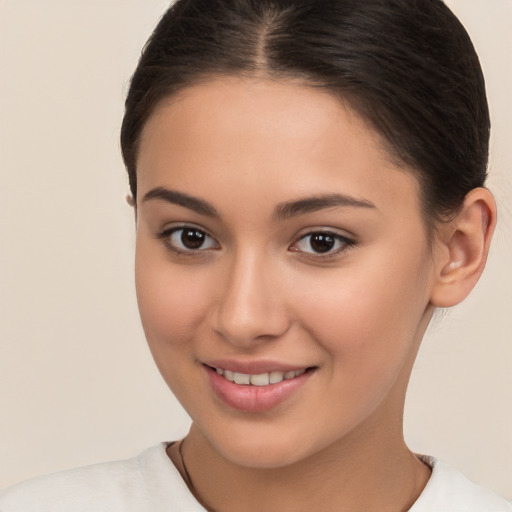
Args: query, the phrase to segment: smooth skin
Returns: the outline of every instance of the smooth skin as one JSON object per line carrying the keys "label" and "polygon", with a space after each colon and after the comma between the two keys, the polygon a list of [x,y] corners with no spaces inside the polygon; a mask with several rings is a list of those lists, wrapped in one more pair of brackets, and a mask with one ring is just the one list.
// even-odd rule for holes
{"label": "smooth skin", "polygon": [[[485,188],[474,189],[468,196],[458,217],[437,227],[435,241],[429,240],[420,207],[419,185],[413,171],[394,162],[376,132],[350,108],[327,93],[290,80],[220,77],[190,87],[159,105],[143,129],[138,160],[136,279],[139,308],[148,343],[162,376],[194,421],[182,451],[198,498],[219,512],[243,511],[400,511],[409,509],[426,485],[431,472],[405,446],[402,429],[405,394],[416,353],[435,307],[447,307],[462,301],[477,281],[483,269],[496,219],[493,197]],[[261,413],[249,413],[233,409],[217,398],[208,381],[203,362],[217,359],[270,360],[314,369],[304,386],[279,406]],[[331,237],[332,248],[318,252],[318,233]],[[167,451],[183,474],[176,444]],[[183,238],[184,230],[199,230],[199,238]],[[324,200],[335,193],[344,198],[335,205]]]}

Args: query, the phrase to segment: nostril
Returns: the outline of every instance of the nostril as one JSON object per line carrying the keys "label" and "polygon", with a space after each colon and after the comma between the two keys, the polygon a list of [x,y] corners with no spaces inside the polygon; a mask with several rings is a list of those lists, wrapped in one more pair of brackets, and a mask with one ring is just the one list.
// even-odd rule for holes
{"label": "nostril", "polygon": [[261,263],[254,255],[245,253],[238,255],[237,260],[230,269],[229,276],[218,291],[218,299],[211,311],[212,329],[233,345],[246,347],[257,342],[261,343],[273,340],[285,333],[289,329],[290,323],[286,306],[282,302],[273,277],[267,267],[264,272]]}

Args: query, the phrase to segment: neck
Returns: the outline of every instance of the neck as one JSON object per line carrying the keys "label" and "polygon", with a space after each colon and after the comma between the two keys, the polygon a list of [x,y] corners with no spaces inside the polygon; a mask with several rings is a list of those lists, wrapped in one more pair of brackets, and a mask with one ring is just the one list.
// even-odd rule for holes
{"label": "neck", "polygon": [[[413,347],[406,363],[392,390],[378,409],[351,432],[324,449],[307,458],[286,466],[270,468],[259,468],[240,466],[222,456],[194,423],[184,441],[182,453],[186,468],[182,463],[177,444],[171,445],[168,454],[185,478],[189,477],[191,490],[205,507],[216,512],[238,512],[242,502],[244,512],[259,512],[263,510],[285,512],[303,512],[320,509],[324,512],[336,512],[347,510],[354,512],[400,512],[409,510],[422,492],[430,477],[432,471],[416,458],[406,445],[403,436],[403,406],[410,373],[424,328]],[[425,315],[424,329],[428,324],[429,315]]]}
{"label": "neck", "polygon": [[347,510],[354,512],[396,512],[408,510],[420,495],[430,476],[430,469],[424,465],[408,450],[401,435],[396,436],[389,431],[384,435],[369,422],[365,427],[369,431],[354,433],[313,456],[289,466],[263,469],[239,466],[222,457],[211,445],[194,424],[184,441],[182,452],[186,467],[182,466],[177,444],[169,448],[169,455],[185,478],[189,477],[191,489],[202,504],[216,512],[240,511],[240,503],[244,503],[244,511],[253,512],[264,510],[298,512],[320,508],[325,512]]}

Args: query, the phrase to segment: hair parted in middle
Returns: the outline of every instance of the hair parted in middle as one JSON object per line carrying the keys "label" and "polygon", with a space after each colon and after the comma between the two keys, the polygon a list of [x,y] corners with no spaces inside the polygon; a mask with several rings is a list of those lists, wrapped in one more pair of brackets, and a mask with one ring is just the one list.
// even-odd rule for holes
{"label": "hair parted in middle", "polygon": [[121,133],[121,145],[133,197],[137,194],[137,163],[138,143],[145,124],[159,103],[187,87],[219,76],[260,77],[279,80],[294,79],[332,94],[355,110],[381,135],[392,157],[412,169],[420,182],[423,213],[429,224],[457,211],[469,191],[484,184],[486,177],[490,126],[483,74],[473,45],[463,26],[441,0],[177,0],[165,13],[146,45],[131,81]]}

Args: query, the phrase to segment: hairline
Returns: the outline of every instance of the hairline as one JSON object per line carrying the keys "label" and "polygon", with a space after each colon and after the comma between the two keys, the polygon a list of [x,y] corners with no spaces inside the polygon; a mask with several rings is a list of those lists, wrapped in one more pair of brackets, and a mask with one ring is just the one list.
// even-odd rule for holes
{"label": "hairline", "polygon": [[332,97],[342,106],[358,116],[374,134],[378,145],[385,160],[390,164],[390,168],[409,173],[416,179],[419,191],[419,206],[429,247],[432,252],[440,226],[458,214],[458,210],[448,218],[438,214],[433,209],[429,207],[425,192],[426,186],[422,172],[404,160],[388,139],[364,112],[362,107],[358,106],[360,99],[356,93],[352,94],[341,86],[331,85],[319,79],[315,80],[306,73],[297,70],[286,72],[272,70],[259,66],[254,70],[214,71],[207,71],[196,74],[166,93],[162,92],[154,103],[147,111],[145,118],[140,123],[141,127],[137,137],[134,141],[132,158],[133,170],[136,177],[137,171],[140,145],[147,125],[162,105],[171,105],[183,98],[187,90],[200,85],[217,82],[227,78],[233,78],[241,81],[248,80],[267,80],[277,83],[288,83],[322,92]]}

